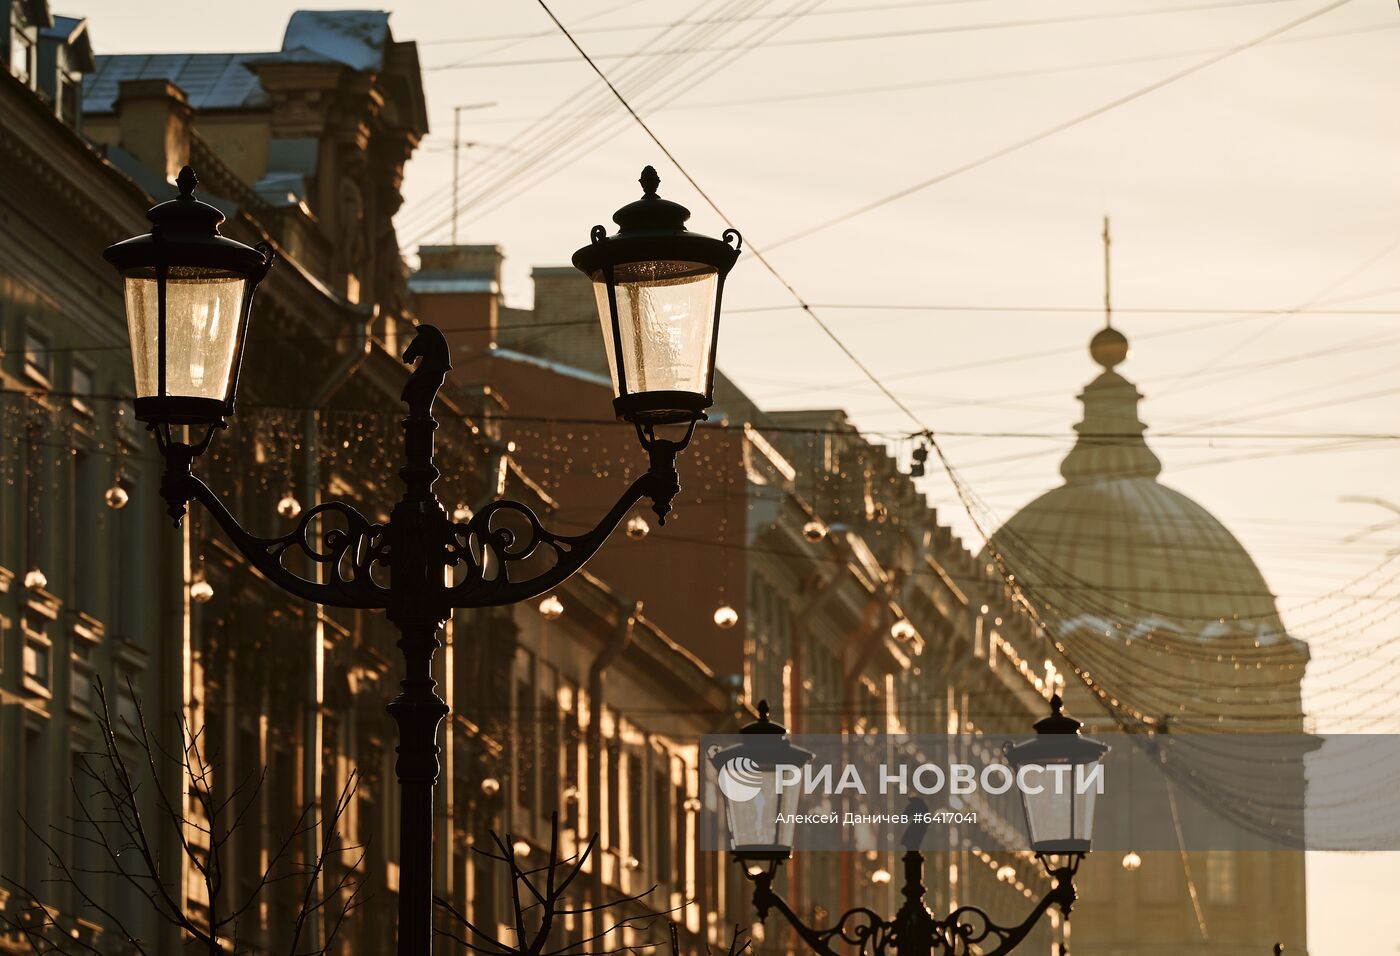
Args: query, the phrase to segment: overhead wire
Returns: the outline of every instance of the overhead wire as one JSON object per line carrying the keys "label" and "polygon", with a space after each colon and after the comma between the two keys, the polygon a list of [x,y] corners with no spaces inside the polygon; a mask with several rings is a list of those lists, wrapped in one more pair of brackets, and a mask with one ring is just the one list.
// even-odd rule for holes
{"label": "overhead wire", "polygon": [[873,211],[1006,157],[1081,125],[1178,82],[1271,40],[1348,4],[1351,0],[1332,1],[1284,24],[1210,56],[1159,79],[985,154],[790,234],[768,244],[770,250],[778,249],[869,213]]}

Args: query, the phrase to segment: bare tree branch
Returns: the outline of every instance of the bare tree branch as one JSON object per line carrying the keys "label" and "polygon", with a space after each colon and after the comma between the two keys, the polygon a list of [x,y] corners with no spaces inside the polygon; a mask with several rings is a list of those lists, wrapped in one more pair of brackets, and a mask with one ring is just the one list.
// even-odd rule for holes
{"label": "bare tree branch", "polygon": [[[434,901],[450,922],[466,932],[441,927],[435,931],[480,956],[578,956],[585,951],[600,955],[653,949],[660,944],[659,940],[606,948],[607,939],[620,939],[623,931],[646,932],[657,918],[675,912],[625,914],[595,924],[590,934],[568,943],[555,938],[565,920],[587,914],[614,914],[640,904],[655,890],[655,886],[642,893],[585,905],[571,902],[567,892],[592,858],[597,845],[597,836],[590,837],[581,851],[562,859],[559,842],[559,821],[557,812],[552,819],[548,855],[544,863],[528,868],[521,863],[512,835],[489,834],[496,850],[474,848],[480,856],[505,866],[509,870],[515,940],[501,940],[492,929],[479,925],[447,900],[437,896]],[[589,945],[602,942],[604,949]]]}
{"label": "bare tree branch", "polygon": [[[340,825],[354,802],[360,776],[353,772],[325,814],[314,802],[306,805],[270,854],[247,894],[229,902],[227,852],[234,834],[257,822],[255,813],[266,776],[265,768],[221,787],[221,781],[233,777],[210,756],[203,728],[191,729],[182,712],[177,715],[180,746],[167,746],[152,733],[138,700],[134,721],[119,716],[120,726],[144,758],[133,762],[118,739],[104,686],[95,683],[101,748],[79,756],[71,783],[74,810],[67,825],[50,825],[49,832],[98,854],[98,863],[81,865],[65,858],[55,842],[25,821],[30,834],[47,852],[53,882],[81,907],[98,915],[107,934],[117,934],[140,955],[151,953],[152,942],[140,939],[130,927],[134,914],[104,901],[98,885],[124,885],[134,891],[157,919],[212,956],[264,953],[279,938],[286,939],[285,956],[327,956],[348,916],[364,902],[364,845],[345,842]],[[0,876],[0,881],[14,890],[20,913],[0,912],[0,926],[21,938],[34,954],[98,954],[103,951],[83,939],[73,913],[62,913],[26,884]],[[261,915],[269,888],[289,882],[295,884],[297,908],[291,925],[272,939],[262,939]],[[188,900],[178,886],[183,865],[188,865],[203,885],[204,900]],[[324,939],[311,948],[304,941],[311,921],[324,920]],[[182,852],[175,860],[162,860],[158,847],[171,834]],[[298,841],[319,828],[315,851],[298,860]],[[180,779],[179,792],[166,790],[172,776]],[[156,807],[154,818],[142,814],[146,804]],[[321,879],[334,866],[334,879]]]}

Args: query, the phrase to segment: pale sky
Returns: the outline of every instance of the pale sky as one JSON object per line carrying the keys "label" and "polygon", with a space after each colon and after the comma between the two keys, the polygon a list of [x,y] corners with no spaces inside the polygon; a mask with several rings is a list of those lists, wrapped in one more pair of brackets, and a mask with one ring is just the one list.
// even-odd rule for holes
{"label": "pale sky", "polygon": [[[863,428],[903,435],[933,427],[994,525],[1052,485],[1079,412],[1075,394],[1095,373],[1084,346],[1102,322],[1101,216],[1112,216],[1115,324],[1133,340],[1133,357],[1119,369],[1147,395],[1142,411],[1166,481],[1212,510],[1254,554],[1295,633],[1314,648],[1306,702],[1321,731],[1400,731],[1400,564],[1381,564],[1400,543],[1400,515],[1354,497],[1400,502],[1400,329],[1400,108],[1400,11],[1393,0],[761,0],[749,3],[553,0],[554,11],[747,239],[761,251],[882,381],[918,414],[919,425],[894,408],[801,312],[780,284],[746,253],[727,290],[720,365],[767,407],[846,406]],[[535,1],[389,3],[396,38],[419,40],[433,132],[408,167],[399,237],[411,245],[449,240],[453,106],[464,105],[461,242],[501,244],[507,256],[506,297],[528,305],[530,266],[564,264],[593,224],[636,195],[640,167],[657,165],[664,195],[690,205],[694,227],[717,234],[724,224],[608,94]],[[292,9],[350,4],[243,0],[235,21],[224,4],[94,0],[54,10],[89,16],[97,53],[276,49]],[[1400,926],[1358,927],[1350,914],[1388,914],[1400,876],[1400,855],[1311,854],[1309,898],[1312,956],[1400,952]],[[974,543],[977,535],[945,479],[934,468],[925,489],[945,520]],[[1171,76],[1325,9],[1297,27],[1153,90]],[[926,182],[899,199],[794,241],[783,240]],[[888,311],[829,305],[977,307]],[[642,49],[674,48],[668,57],[627,57]]]}

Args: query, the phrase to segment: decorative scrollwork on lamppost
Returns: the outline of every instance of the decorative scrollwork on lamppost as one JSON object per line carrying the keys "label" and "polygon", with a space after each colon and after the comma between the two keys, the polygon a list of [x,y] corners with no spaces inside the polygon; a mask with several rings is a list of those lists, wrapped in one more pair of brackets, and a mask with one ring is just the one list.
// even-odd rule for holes
{"label": "decorative scrollwork on lamppost", "polygon": [[[739,252],[739,236],[731,229],[719,240],[685,230],[687,209],[657,196],[657,173],[649,166],[642,174],[643,197],[616,212],[616,235],[597,225],[573,261],[594,283],[614,387],[616,415],[635,427],[650,464],[590,531],[567,536],[548,530],[528,505],[498,500],[464,521],[452,521],[436,494],[433,405],[451,367],[449,345],[439,329],[420,324],[402,359],[416,365],[403,388],[404,493],[385,523],[373,523],[348,503],[331,501],[307,510],[291,533],[270,538],[249,534],[192,467],[232,415],[254,292],[274,261],[270,244],[249,247],[218,234],[222,213],[193,196],[198,179],[188,165],[178,177],[179,197],[150,209],[151,232],[111,246],[103,254],[124,276],[136,387],[135,414],[153,432],[166,465],[159,489],[177,525],[193,500],[205,507],[245,559],[273,584],[300,598],[326,606],[383,610],[399,630],[406,669],[401,691],[387,706],[399,727],[397,774],[402,789],[398,953],[402,956],[429,956],[432,948],[432,796],[439,772],[437,729],[449,709],[436,692],[430,668],[441,628],[454,609],[498,606],[524,601],[554,589],[585,565],[638,502],[646,498],[663,524],[680,489],[675,460],[712,404],[722,288]],[[291,570],[287,555],[298,554],[322,571],[317,581]],[[681,430],[675,439],[657,434],[667,426]]]}
{"label": "decorative scrollwork on lamppost", "polygon": [[[909,811],[915,820],[903,834],[904,902],[893,918],[886,918],[866,907],[854,907],[826,928],[809,926],[772,887],[777,871],[791,856],[795,833],[792,822],[800,787],[778,785],[779,767],[803,767],[814,755],[792,744],[784,728],[769,719],[767,702],[759,702],[759,720],[742,729],[743,741],[714,754],[710,759],[717,769],[737,765],[744,769],[746,782],[767,798],[731,799],[722,784],[732,855],[754,887],[753,903],[761,921],[776,909],[811,950],[821,956],[882,956],[891,952],[903,956],[1004,956],[1022,943],[1052,906],[1067,918],[1077,897],[1072,880],[1090,847],[1094,790],[1081,794],[1050,786],[1022,790],[1031,848],[1053,883],[1052,887],[1019,923],[1002,925],[977,906],[962,905],[940,919],[926,905],[925,858],[920,850],[928,825],[926,807],[915,800]],[[1052,714],[1035,723],[1036,737],[1006,749],[1007,761],[1015,768],[1096,765],[1109,748],[1080,734],[1081,723],[1063,714],[1058,694],[1051,699]]]}

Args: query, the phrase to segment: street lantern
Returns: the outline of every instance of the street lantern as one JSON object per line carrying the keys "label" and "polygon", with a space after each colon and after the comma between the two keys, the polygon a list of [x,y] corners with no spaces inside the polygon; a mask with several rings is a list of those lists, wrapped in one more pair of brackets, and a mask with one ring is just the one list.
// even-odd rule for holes
{"label": "street lantern", "polygon": [[103,256],[123,274],[136,389],[135,412],[137,419],[157,426],[218,425],[232,412],[253,291],[271,266],[272,248],[263,242],[256,248],[219,235],[218,227],[225,217],[216,207],[193,198],[197,179],[191,167],[185,165],[177,179],[180,196],[149,209],[151,232],[108,246]]}
{"label": "street lantern", "polygon": [[718,784],[726,806],[732,854],[751,877],[766,868],[771,870],[790,857],[794,840],[795,814],[800,793],[800,786],[778,787],[779,767],[803,767],[814,759],[814,753],[791,744],[784,727],[770,720],[767,701],[758,703],[758,720],[741,729],[742,742],[715,752],[710,759],[718,774]]}
{"label": "street lantern", "polygon": [[657,196],[659,178],[654,168],[647,165],[640,177],[644,197],[619,209],[612,217],[620,230],[611,237],[602,225],[593,227],[590,244],[574,253],[572,263],[592,280],[614,389],[616,417],[641,427],[670,424],[695,424],[713,403],[714,372],[723,284],[739,253],[742,239],[736,229],[725,230],[722,240],[688,231],[684,224],[691,214],[685,207]]}
{"label": "street lantern", "polygon": [[1038,736],[1023,743],[1005,748],[1006,755],[1021,780],[1023,768],[1040,768],[1039,781],[1030,779],[1034,775],[1026,774],[1027,784],[1020,787],[1032,849],[1038,853],[1087,853],[1091,845],[1096,786],[1077,786],[1110,748],[1106,744],[1080,734],[1082,723],[1064,714],[1062,697],[1055,695],[1050,699],[1052,714],[1033,724]]}

